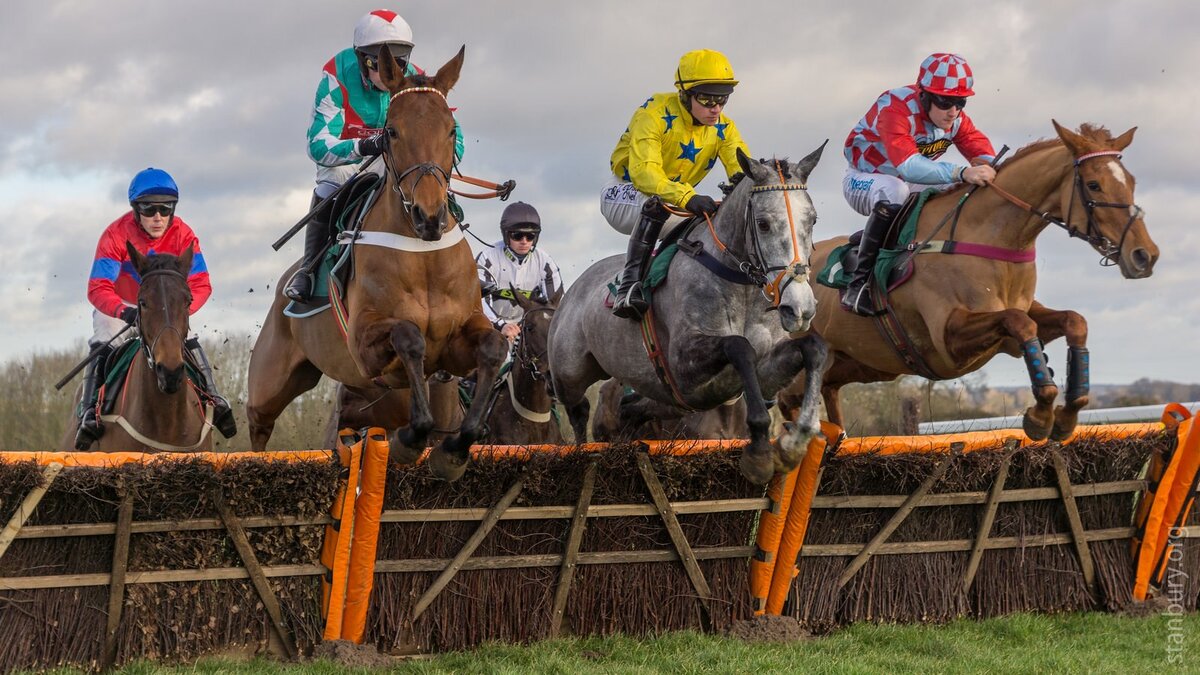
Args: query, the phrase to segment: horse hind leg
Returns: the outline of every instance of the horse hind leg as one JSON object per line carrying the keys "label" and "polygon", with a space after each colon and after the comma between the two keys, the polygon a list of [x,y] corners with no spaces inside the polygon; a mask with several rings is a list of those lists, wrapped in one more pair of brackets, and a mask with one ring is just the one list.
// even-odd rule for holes
{"label": "horse hind leg", "polygon": [[1060,441],[1069,438],[1077,425],[1079,411],[1088,404],[1090,383],[1090,357],[1086,347],[1087,333],[1087,322],[1083,316],[1071,310],[1055,310],[1047,308],[1035,300],[1027,313],[1038,325],[1038,336],[1044,344],[1064,335],[1068,344],[1067,365],[1067,376],[1064,405],[1058,407],[1054,410],[1053,425],[1049,436],[1051,440]]}
{"label": "horse hind leg", "polygon": [[279,416],[294,399],[317,385],[322,377],[322,371],[301,356],[299,361],[290,363],[285,358],[275,358],[264,349],[252,352],[248,375],[249,386],[246,407],[251,450],[258,452],[265,451]]}

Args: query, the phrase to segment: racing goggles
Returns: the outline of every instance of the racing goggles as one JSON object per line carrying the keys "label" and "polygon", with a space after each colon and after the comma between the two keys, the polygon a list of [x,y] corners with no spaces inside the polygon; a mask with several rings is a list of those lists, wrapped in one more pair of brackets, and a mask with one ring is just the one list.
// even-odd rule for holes
{"label": "racing goggles", "polygon": [[942,110],[948,110],[953,107],[957,107],[960,110],[964,109],[968,99],[965,97],[945,96],[933,94],[929,94],[931,103],[935,106]]}
{"label": "racing goggles", "polygon": [[133,206],[135,210],[140,216],[151,217],[157,214],[163,217],[168,217],[172,215],[176,207],[176,203],[166,202],[135,202]]}
{"label": "racing goggles", "polygon": [[729,98],[728,94],[721,95],[697,92],[692,94],[692,98],[703,107],[711,109],[720,106],[724,106],[727,102]]}

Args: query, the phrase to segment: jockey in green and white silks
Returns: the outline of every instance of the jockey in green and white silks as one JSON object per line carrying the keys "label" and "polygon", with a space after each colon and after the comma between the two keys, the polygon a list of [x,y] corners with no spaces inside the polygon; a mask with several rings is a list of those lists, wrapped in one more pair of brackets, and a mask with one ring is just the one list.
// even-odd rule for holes
{"label": "jockey in green and white silks", "polygon": [[[307,153],[317,165],[316,185],[312,202],[313,207],[330,195],[359,169],[362,162],[382,153],[386,147],[385,127],[391,95],[379,80],[378,61],[385,47],[408,75],[424,73],[409,61],[413,46],[411,29],[401,16],[388,10],[375,10],[361,18],[355,27],[353,47],[341,51],[326,63],[316,92],[308,134]],[[304,263],[285,288],[284,295],[302,302],[310,297],[314,277],[305,271],[323,250],[330,235],[330,214],[327,207],[310,220],[306,230]],[[456,123],[455,162],[461,159],[464,147],[461,129]],[[377,162],[371,169],[381,176],[385,170],[382,162]]]}
{"label": "jockey in green and white silks", "polygon": [[485,315],[506,337],[515,340],[524,311],[513,298],[514,291],[539,302],[548,302],[563,286],[559,268],[550,255],[536,246],[541,231],[540,216],[534,207],[521,201],[507,206],[501,217],[502,239],[479,253],[476,258],[477,269],[483,295],[482,308]]}

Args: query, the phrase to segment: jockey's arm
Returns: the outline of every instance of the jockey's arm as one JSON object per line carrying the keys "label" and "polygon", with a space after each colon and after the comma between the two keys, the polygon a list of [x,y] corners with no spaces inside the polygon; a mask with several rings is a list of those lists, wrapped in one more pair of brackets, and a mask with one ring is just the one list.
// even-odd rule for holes
{"label": "jockey's arm", "polygon": [[696,194],[695,189],[687,183],[672,181],[665,173],[663,167],[663,156],[662,135],[657,129],[663,122],[640,109],[630,122],[630,134],[628,168],[631,181],[636,189],[644,194],[658,196],[667,202],[681,208]]}
{"label": "jockey's arm", "polygon": [[929,159],[920,153],[915,140],[910,131],[908,118],[886,107],[878,116],[877,129],[887,153],[889,161],[895,166],[899,177],[906,182],[925,185],[936,185],[958,182],[963,167],[947,162],[940,162]]}
{"label": "jockey's arm", "polygon": [[212,292],[211,282],[205,259],[200,247],[200,243],[197,238],[193,238],[193,257],[192,266],[188,278],[188,284],[192,295],[192,299],[189,309],[189,314],[195,314],[207,301],[210,297]]}
{"label": "jockey's arm", "polygon": [[343,98],[342,88],[336,77],[326,71],[323,79],[316,92],[311,123],[307,133],[308,141],[307,150],[311,159],[320,166],[330,167],[356,163],[365,159],[358,151],[358,138],[341,138],[345,127],[345,102]]}

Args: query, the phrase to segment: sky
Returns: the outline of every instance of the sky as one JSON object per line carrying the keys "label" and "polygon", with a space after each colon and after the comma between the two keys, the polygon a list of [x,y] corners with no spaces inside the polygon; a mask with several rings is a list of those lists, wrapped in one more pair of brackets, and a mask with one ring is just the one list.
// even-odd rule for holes
{"label": "sky", "polygon": [[[462,172],[490,180],[516,179],[514,198],[534,204],[544,221],[540,246],[559,262],[568,285],[593,261],[625,250],[625,239],[608,226],[597,209],[612,149],[636,106],[653,93],[670,90],[680,54],[703,47],[727,54],[741,83],[726,109],[755,156],[801,158],[829,138],[830,145],[808,183],[819,216],[814,239],[847,234],[863,225],[841,196],[843,139],[881,91],[914,82],[920,61],[931,52],[959,52],[973,67],[977,92],[966,111],[995,144],[1013,148],[1053,135],[1052,118],[1072,128],[1089,121],[1119,132],[1139,127],[1122,161],[1137,179],[1136,198],[1162,254],[1150,279],[1125,280],[1082,242],[1049,227],[1038,242],[1039,299],[1049,307],[1079,310],[1088,320],[1093,383],[1125,383],[1141,377],[1200,383],[1195,341],[1200,329],[1200,251],[1197,129],[1200,4],[1191,2],[1011,1],[942,3],[885,1],[604,2],[338,2],[301,0],[109,1],[3,0],[0,14],[0,90],[6,94],[0,121],[0,362],[79,344],[92,332],[86,284],[97,239],[105,227],[129,209],[124,195],[132,175],[150,165],[168,170],[181,186],[178,213],[198,232],[215,292],[191,323],[204,341],[257,333],[283,269],[301,255],[301,236],[276,253],[269,244],[307,212],[315,170],[304,150],[314,94],[323,63],[351,43],[354,23],[364,13],[383,6],[401,13],[414,29],[414,62],[432,72],[466,46],[463,74],[449,97],[467,138]],[[465,200],[470,232],[496,241],[502,202]],[[1022,363],[1001,355],[983,371],[993,387],[1028,383]],[[1055,369],[1065,374],[1065,347],[1060,341],[1047,349]],[[723,176],[719,166],[700,187],[710,195]]]}

